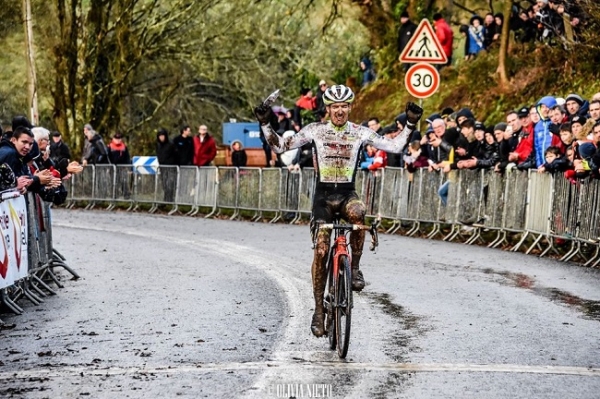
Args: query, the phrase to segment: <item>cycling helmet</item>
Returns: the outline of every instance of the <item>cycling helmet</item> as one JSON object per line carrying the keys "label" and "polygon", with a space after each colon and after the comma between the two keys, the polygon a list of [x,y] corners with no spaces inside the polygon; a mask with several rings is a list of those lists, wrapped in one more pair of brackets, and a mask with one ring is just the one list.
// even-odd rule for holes
{"label": "cycling helmet", "polygon": [[323,95],[323,100],[325,105],[329,105],[335,103],[346,103],[350,104],[353,102],[355,97],[353,92],[350,88],[343,85],[334,85],[327,88]]}

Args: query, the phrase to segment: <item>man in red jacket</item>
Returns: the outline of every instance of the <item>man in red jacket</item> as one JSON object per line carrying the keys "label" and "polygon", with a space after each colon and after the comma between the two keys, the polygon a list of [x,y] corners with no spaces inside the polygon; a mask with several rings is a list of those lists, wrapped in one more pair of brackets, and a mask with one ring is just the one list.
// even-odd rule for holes
{"label": "man in red jacket", "polygon": [[199,135],[194,137],[194,165],[199,166],[209,166],[216,156],[217,150],[215,141],[211,135],[208,132],[207,126],[203,125],[199,125]]}
{"label": "man in red jacket", "polygon": [[448,61],[446,64],[440,66],[440,67],[448,66],[452,64],[453,41],[453,31],[444,19],[440,13],[436,13],[433,17],[436,35],[447,57]]}

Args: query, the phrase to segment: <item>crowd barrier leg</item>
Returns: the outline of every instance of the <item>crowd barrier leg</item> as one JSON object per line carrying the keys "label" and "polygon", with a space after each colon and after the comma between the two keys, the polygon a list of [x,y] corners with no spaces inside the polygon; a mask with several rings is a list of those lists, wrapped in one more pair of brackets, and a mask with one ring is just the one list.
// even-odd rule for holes
{"label": "crowd barrier leg", "polygon": [[529,232],[525,231],[518,243],[513,246],[510,250],[512,252],[518,252],[520,248],[525,242],[528,236],[529,236]]}
{"label": "crowd barrier leg", "polygon": [[551,251],[558,255],[559,254],[558,250],[554,247],[554,239],[552,236],[548,236],[547,238],[548,242],[548,247],[541,252],[539,256],[541,258],[545,256]]}
{"label": "crowd barrier leg", "polygon": [[38,286],[38,285],[45,289],[51,295],[57,295],[57,292],[53,290],[50,286],[45,283],[42,279],[46,275],[50,277],[55,284],[60,288],[64,288],[64,285],[62,285],[54,273],[49,268],[45,268],[43,276],[38,276],[33,274],[31,278],[37,283],[32,285],[38,293],[43,294],[43,292]]}
{"label": "crowd barrier leg", "polygon": [[25,298],[26,298],[32,303],[37,306],[38,305],[43,302],[43,299],[31,292],[30,287],[31,286],[30,282],[28,278],[25,278],[20,284]]}
{"label": "crowd barrier leg", "polygon": [[387,234],[393,234],[399,228],[400,222],[399,220],[395,219],[392,220],[392,225],[384,232]]}
{"label": "crowd barrier leg", "polygon": [[452,241],[460,232],[460,226],[456,225],[457,224],[452,224],[450,232],[445,236],[444,236],[442,240],[445,241]]}
{"label": "crowd barrier leg", "polygon": [[502,230],[498,230],[496,238],[491,242],[489,243],[487,247],[490,248],[496,248],[503,243],[506,242],[506,231]]}
{"label": "crowd barrier leg", "polygon": [[407,235],[407,236],[411,237],[415,234],[420,230],[420,222],[418,221],[413,221],[413,225],[410,230],[406,233]]}
{"label": "crowd barrier leg", "polygon": [[540,244],[541,239],[544,238],[544,235],[539,233],[537,237],[531,245],[526,251],[525,253],[528,254],[530,254],[533,249],[536,248],[541,251],[543,250]]}
{"label": "crowd barrier leg", "polygon": [[23,309],[16,304],[9,296],[6,290],[7,289],[1,289],[0,292],[0,301],[8,310],[17,315],[21,315],[23,313]]}
{"label": "crowd barrier leg", "polygon": [[473,234],[470,238],[466,240],[464,244],[467,245],[471,245],[478,241],[479,242],[484,244],[486,242],[482,239],[481,234],[481,228],[479,227],[475,227],[475,230]]}
{"label": "crowd barrier leg", "polygon": [[57,259],[53,257],[51,261],[50,266],[52,268],[56,267],[60,267],[62,268],[71,274],[73,279],[76,280],[80,278],[79,274],[76,272],[62,260],[58,259]]}
{"label": "crowd barrier leg", "polygon": [[579,240],[576,239],[571,242],[571,248],[569,252],[563,256],[560,260],[561,262],[565,262],[569,261],[575,257],[576,256],[586,264],[588,260],[582,252],[581,243]]}
{"label": "crowd barrier leg", "polygon": [[595,245],[596,247],[594,254],[594,255],[584,263],[584,266],[588,267],[593,264],[597,260],[599,255],[600,255],[600,247],[597,242]]}
{"label": "crowd barrier leg", "polygon": [[433,228],[432,230],[427,236],[428,239],[432,239],[436,237],[438,235],[442,235],[441,227],[441,223],[437,223],[437,222],[433,224]]}

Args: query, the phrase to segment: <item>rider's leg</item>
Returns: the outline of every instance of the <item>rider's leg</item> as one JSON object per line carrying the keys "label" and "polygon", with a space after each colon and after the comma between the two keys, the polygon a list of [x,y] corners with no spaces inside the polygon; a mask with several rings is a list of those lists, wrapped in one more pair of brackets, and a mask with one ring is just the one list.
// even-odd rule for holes
{"label": "rider's leg", "polygon": [[[363,274],[359,269],[360,261],[362,254],[365,235],[365,230],[351,231],[350,238],[350,243],[352,254],[352,287],[354,291],[359,291],[363,289],[365,285]],[[344,211],[344,219],[351,224],[364,224],[366,211],[365,205],[356,197],[351,199],[345,204]]]}
{"label": "rider's leg", "polygon": [[325,335],[324,316],[324,307],[323,303],[324,297],[324,293],[327,279],[326,260],[329,248],[330,236],[330,232],[322,230],[317,232],[317,240],[314,252],[314,257],[311,271],[312,273],[313,291],[315,302],[315,309],[311,325],[311,330],[314,335],[318,337]]}

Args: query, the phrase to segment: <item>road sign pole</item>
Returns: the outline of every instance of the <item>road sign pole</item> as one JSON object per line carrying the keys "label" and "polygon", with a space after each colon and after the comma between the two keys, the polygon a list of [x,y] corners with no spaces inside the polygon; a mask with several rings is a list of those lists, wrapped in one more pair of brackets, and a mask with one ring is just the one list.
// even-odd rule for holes
{"label": "road sign pole", "polygon": [[[419,100],[419,106],[422,110],[423,108],[423,100],[421,97]],[[422,132],[421,127],[421,119],[419,119],[418,128],[419,131]]]}

